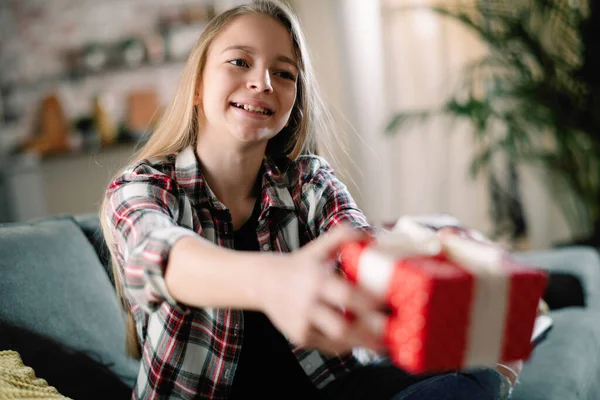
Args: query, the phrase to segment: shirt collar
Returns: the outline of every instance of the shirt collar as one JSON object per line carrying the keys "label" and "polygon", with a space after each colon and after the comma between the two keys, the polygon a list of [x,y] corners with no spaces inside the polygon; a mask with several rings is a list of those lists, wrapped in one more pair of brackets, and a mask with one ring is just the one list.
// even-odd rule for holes
{"label": "shirt collar", "polygon": [[[195,205],[204,204],[208,203],[212,207],[222,210],[226,208],[217,198],[208,185],[202,174],[201,168],[193,146],[189,146],[176,155],[175,166],[176,178],[178,185],[184,189]],[[269,157],[265,156],[263,160],[261,172],[262,174],[262,183],[261,218],[265,211],[272,207],[287,210],[295,210],[295,206],[290,192],[291,180],[290,173],[286,171],[282,172],[273,161]]]}

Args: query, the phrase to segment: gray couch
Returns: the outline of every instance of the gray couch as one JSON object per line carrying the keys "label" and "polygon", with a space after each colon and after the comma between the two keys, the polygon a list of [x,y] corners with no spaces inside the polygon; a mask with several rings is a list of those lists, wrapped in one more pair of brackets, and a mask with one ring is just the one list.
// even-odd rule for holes
{"label": "gray couch", "polygon": [[[124,353],[124,327],[107,266],[106,250],[99,234],[97,217],[93,216],[49,218],[25,223],[0,225],[0,350],[11,349],[19,352],[25,364],[33,368],[38,376],[44,378],[63,394],[76,399],[126,399],[135,380],[138,363]],[[580,247],[520,254],[516,256],[529,263],[541,266],[554,274],[567,273],[581,283],[584,306],[568,306],[570,293],[562,297],[560,309],[550,311],[556,325],[526,363],[513,397],[518,400],[533,400],[600,399],[600,260],[595,250]],[[564,285],[550,285],[550,289],[560,291]]]}

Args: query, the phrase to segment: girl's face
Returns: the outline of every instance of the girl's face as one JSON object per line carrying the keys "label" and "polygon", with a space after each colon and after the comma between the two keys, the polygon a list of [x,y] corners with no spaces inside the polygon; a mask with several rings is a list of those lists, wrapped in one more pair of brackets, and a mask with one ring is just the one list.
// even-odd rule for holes
{"label": "girl's face", "polygon": [[232,137],[237,145],[244,145],[262,143],[265,147],[267,141],[281,131],[288,121],[295,102],[298,71],[296,59],[291,36],[282,24],[269,16],[258,14],[251,14],[235,18],[215,37],[208,51],[205,67],[197,93],[196,102],[201,109],[200,135],[207,135],[218,142],[229,141]]}

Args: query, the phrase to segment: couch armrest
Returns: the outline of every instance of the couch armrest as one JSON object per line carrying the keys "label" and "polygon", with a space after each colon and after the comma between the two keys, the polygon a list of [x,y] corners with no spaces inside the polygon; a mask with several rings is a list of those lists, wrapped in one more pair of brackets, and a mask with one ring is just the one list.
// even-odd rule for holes
{"label": "couch armrest", "polygon": [[586,306],[589,308],[600,309],[600,256],[597,250],[591,247],[581,246],[573,246],[571,247],[559,248],[550,250],[522,252],[513,254],[517,260],[530,265],[539,267],[549,272],[556,272],[570,274],[576,277],[580,282],[583,288]]}

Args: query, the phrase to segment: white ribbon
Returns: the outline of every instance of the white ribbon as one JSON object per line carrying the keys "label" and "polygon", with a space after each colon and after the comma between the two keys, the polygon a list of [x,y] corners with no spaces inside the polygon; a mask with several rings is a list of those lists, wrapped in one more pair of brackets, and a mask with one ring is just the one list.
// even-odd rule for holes
{"label": "white ribbon", "polygon": [[506,270],[502,268],[502,250],[494,246],[480,243],[454,235],[450,235],[442,237],[442,244],[446,253],[451,259],[470,272],[475,278],[475,282],[468,334],[464,366],[490,365],[500,360],[502,351],[504,330],[509,293],[510,279]]}

